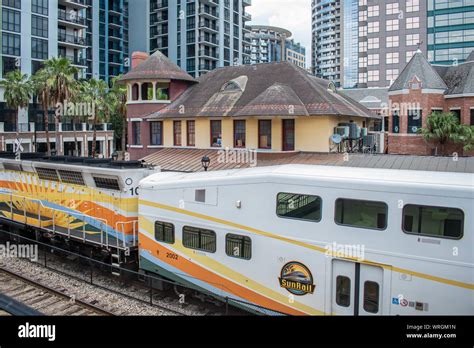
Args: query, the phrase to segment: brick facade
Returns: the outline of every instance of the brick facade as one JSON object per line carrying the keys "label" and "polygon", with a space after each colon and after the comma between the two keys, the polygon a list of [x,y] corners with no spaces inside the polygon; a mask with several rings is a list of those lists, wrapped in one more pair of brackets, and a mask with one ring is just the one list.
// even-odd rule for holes
{"label": "brick facade", "polygon": [[[435,110],[446,112],[456,109],[461,110],[461,120],[462,124],[471,125],[471,108],[474,109],[474,97],[469,97],[447,98],[444,94],[438,93],[429,93],[425,90],[419,89],[411,89],[401,94],[393,94],[389,96],[390,102],[390,120],[388,140],[388,152],[391,154],[430,155],[434,154],[435,145],[427,143],[422,136],[414,134],[408,134],[408,109],[417,108],[419,107],[422,111],[422,127],[426,127],[426,121],[431,112]],[[472,152],[468,153],[464,151],[461,145],[449,143],[445,146],[444,153],[449,154],[455,153],[466,156],[474,154]],[[397,135],[393,131],[393,110],[400,109],[399,118],[400,131]],[[442,150],[438,147],[438,152]]]}

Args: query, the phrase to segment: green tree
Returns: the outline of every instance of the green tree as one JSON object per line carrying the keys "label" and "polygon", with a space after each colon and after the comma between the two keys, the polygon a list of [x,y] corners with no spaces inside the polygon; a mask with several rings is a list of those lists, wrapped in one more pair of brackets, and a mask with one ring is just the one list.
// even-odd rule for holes
{"label": "green tree", "polygon": [[24,74],[19,70],[14,70],[6,75],[4,80],[0,80],[0,86],[4,88],[4,98],[8,107],[17,110],[15,121],[16,130],[17,138],[19,134],[19,115],[20,109],[28,107],[31,98],[33,94],[33,85],[28,75]]}
{"label": "green tree", "polygon": [[82,81],[80,88],[80,94],[82,100],[95,106],[95,111],[92,120],[93,133],[92,150],[92,157],[96,157],[97,132],[96,128],[98,122],[105,122],[109,119],[110,113],[110,97],[108,92],[108,88],[107,84],[102,80],[93,79]]}
{"label": "green tree", "polygon": [[418,131],[428,143],[433,143],[435,147],[435,152],[438,156],[438,148],[440,148],[440,153],[444,155],[445,153],[445,145],[451,142],[460,142],[461,127],[458,119],[453,113],[434,112],[426,119],[426,126]]}
{"label": "green tree", "polygon": [[467,152],[472,151],[474,148],[474,126],[462,125],[458,136],[457,137],[457,141],[463,144],[463,150]]}
{"label": "green tree", "polygon": [[43,119],[45,130],[47,149],[47,154],[50,155],[51,153],[51,144],[49,136],[49,111],[53,106],[51,94],[51,89],[47,82],[49,77],[47,73],[44,69],[40,69],[33,77],[34,91],[38,98],[38,101],[41,103],[43,111]]}
{"label": "green tree", "polygon": [[111,107],[111,120],[113,124],[116,138],[121,140],[121,150],[126,152],[127,138],[127,91],[126,86],[118,82],[121,76],[117,76],[112,80],[112,84],[109,92],[111,95],[112,104]]}
{"label": "green tree", "polygon": [[[46,83],[49,89],[49,93],[52,103],[58,108],[60,104],[64,107],[66,103],[70,101],[77,89],[76,85],[77,83],[76,76],[79,70],[75,67],[71,65],[70,61],[64,57],[60,57],[56,58],[52,58],[44,62],[44,73],[47,77],[47,81]],[[56,150],[59,155],[62,154],[60,143],[59,128],[59,124],[61,121],[61,115],[56,112],[55,115],[56,143]]]}

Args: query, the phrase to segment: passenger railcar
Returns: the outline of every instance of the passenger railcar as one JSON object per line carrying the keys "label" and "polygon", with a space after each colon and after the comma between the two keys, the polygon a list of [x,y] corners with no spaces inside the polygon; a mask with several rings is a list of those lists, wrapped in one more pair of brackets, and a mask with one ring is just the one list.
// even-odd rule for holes
{"label": "passenger railcar", "polygon": [[145,167],[139,162],[126,162],[67,157],[46,157],[42,154],[23,154],[20,160],[15,160],[12,154],[4,154],[0,158],[0,221],[12,228],[26,226],[39,232],[41,236],[60,242],[70,241],[90,245],[100,250],[110,251],[114,258],[111,263],[118,265],[124,262],[124,254],[130,255],[130,249],[138,249],[138,185],[141,179],[157,172],[157,170]]}
{"label": "passenger railcar", "polygon": [[292,315],[474,315],[474,238],[474,181],[473,174],[406,171],[295,165],[196,174],[160,173],[144,179],[140,185],[139,225],[140,267],[145,270],[212,293],[216,296],[252,304],[248,307],[257,311],[257,306]]}

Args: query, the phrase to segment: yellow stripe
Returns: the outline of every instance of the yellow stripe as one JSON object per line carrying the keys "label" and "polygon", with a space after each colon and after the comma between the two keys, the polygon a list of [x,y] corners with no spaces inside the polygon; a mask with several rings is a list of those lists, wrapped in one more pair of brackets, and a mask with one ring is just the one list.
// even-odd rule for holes
{"label": "yellow stripe", "polygon": [[[171,247],[189,258],[193,258],[199,263],[203,264],[218,274],[227,276],[228,278],[242,286],[249,288],[253,291],[265,296],[284,305],[289,306],[289,297],[283,295],[233,270],[209,257],[196,254],[182,245],[181,241],[177,239],[175,244]],[[299,302],[298,303],[295,299],[291,306],[301,311],[311,315],[325,315],[325,313]],[[143,228],[147,235],[153,239],[154,237],[152,233],[154,226],[151,221],[141,216],[140,221],[140,227]]]}
{"label": "yellow stripe", "polygon": [[[321,247],[315,246],[307,243],[294,240],[281,236],[276,235],[250,227],[232,222],[217,218],[205,215],[158,203],[139,200],[140,204],[156,208],[170,211],[185,215],[191,216],[197,218],[210,221],[240,229],[253,233],[286,242],[320,252],[326,253],[326,249]],[[438,282],[471,290],[474,290],[474,284],[466,283],[453,280],[430,275],[392,266],[371,261],[360,261],[355,258],[344,258],[346,259],[369,265],[374,265],[393,271],[400,273],[408,274],[416,277]]]}

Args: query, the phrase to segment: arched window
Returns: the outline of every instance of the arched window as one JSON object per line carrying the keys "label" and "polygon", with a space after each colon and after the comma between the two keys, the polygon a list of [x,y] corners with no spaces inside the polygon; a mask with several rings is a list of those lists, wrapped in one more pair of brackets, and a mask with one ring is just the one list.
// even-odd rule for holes
{"label": "arched window", "polygon": [[132,101],[138,101],[139,99],[139,87],[138,83],[136,83],[132,85],[132,97],[131,95]]}
{"label": "arched window", "polygon": [[142,100],[144,101],[153,100],[154,89],[152,83],[146,82],[147,83],[143,83],[141,87],[142,91]]}

